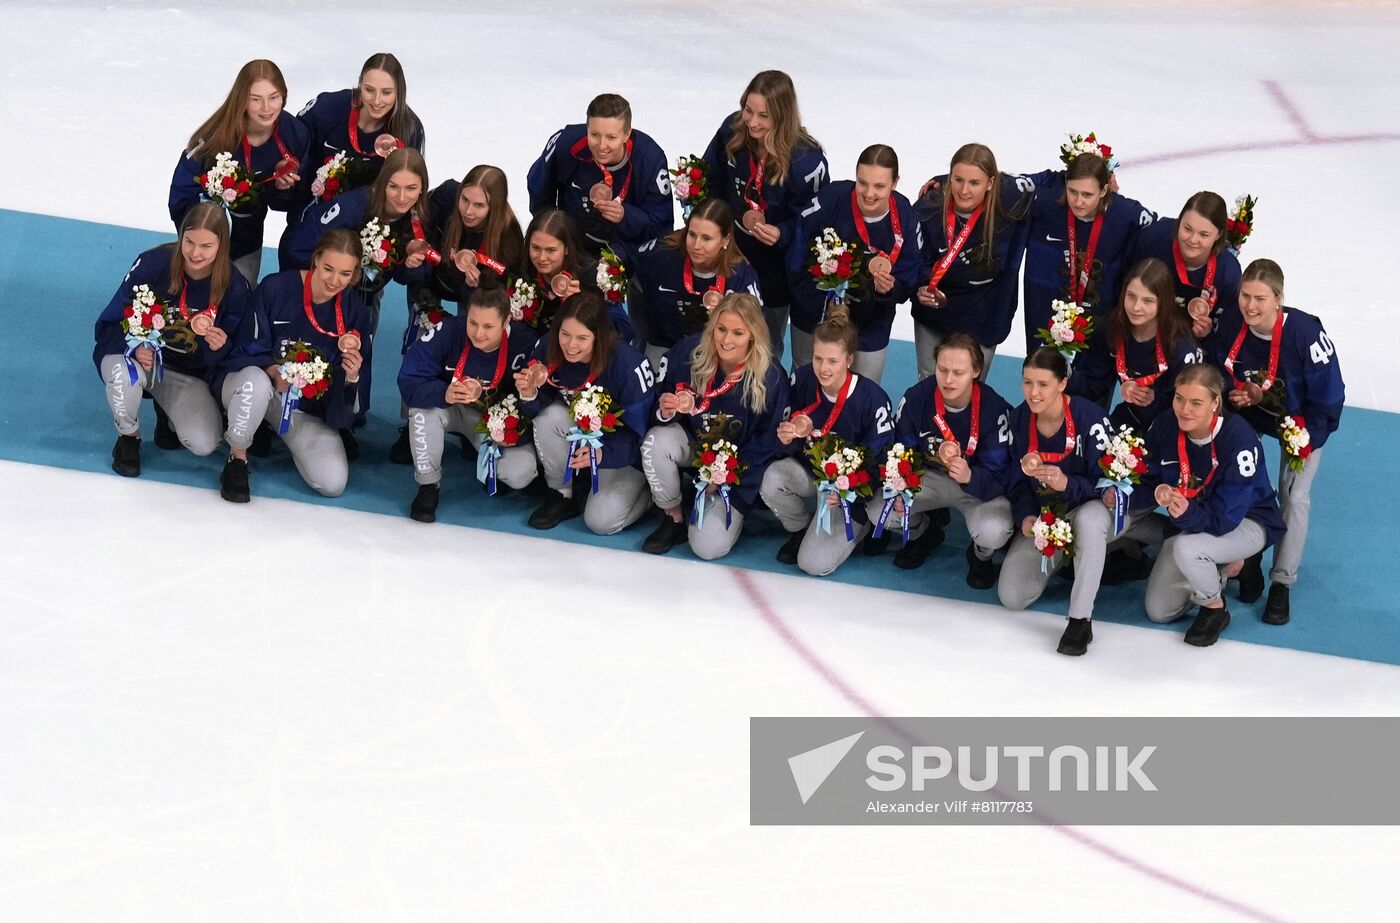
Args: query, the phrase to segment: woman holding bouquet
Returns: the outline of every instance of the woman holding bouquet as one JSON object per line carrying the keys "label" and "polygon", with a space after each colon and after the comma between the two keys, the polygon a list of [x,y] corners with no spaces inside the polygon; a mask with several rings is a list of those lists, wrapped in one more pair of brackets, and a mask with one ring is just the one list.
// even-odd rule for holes
{"label": "woman holding bouquet", "polygon": [[[789,535],[777,554],[779,562],[795,565],[812,576],[828,576],[846,560],[869,529],[863,504],[827,490],[819,490],[808,453],[823,442],[830,435],[864,454],[862,470],[867,476],[882,463],[893,438],[894,422],[889,397],[876,382],[853,369],[859,349],[859,337],[856,326],[843,309],[837,308],[813,330],[812,361],[793,372],[790,400],[792,416],[776,425],[776,450],[780,459],[772,463],[763,477],[761,495]],[[815,516],[807,504],[810,499],[832,508]],[[849,539],[843,523],[848,512],[854,521]],[[847,509],[835,511],[844,499]]]}
{"label": "woman holding bouquet", "polygon": [[523,411],[533,419],[535,447],[551,494],[528,519],[532,528],[549,529],[583,512],[586,525],[597,534],[615,534],[638,520],[650,505],[638,451],[654,404],[655,380],[646,357],[618,336],[602,298],[590,291],[565,297],[548,335],[538,343],[528,367],[513,376]]}
{"label": "woman holding bouquet", "polygon": [[[1099,495],[1100,458],[1109,446],[1109,422],[1102,408],[1086,399],[1066,394],[1068,370],[1064,357],[1054,348],[1042,347],[1027,357],[1023,364],[1022,390],[1026,400],[1012,414],[1011,452],[1021,471],[1011,475],[1008,490],[1013,519],[1019,532],[1010,545],[998,583],[999,600],[1009,609],[1022,610],[1040,598],[1050,577],[1066,560],[1067,554],[1056,550],[1064,523],[1073,531],[1065,545],[1072,546],[1075,568],[1067,625],[1058,647],[1060,654],[1083,655],[1092,639],[1091,614],[1102,577],[1107,545],[1114,527],[1113,497]],[[1147,535],[1152,520],[1144,513],[1130,518],[1120,536]]]}
{"label": "woman holding bouquet", "polygon": [[[760,301],[751,293],[730,293],[711,312],[702,331],[685,338],[666,354],[655,415],[641,448],[642,467],[654,504],[662,510],[661,522],[642,545],[648,553],[663,554],[686,540],[699,558],[713,560],[728,555],[740,537],[745,517],[752,508],[775,448],[773,432],[787,404],[787,378],[780,364],[773,359]],[[712,475],[694,486],[697,493],[690,510],[683,505],[682,469],[693,468]],[[731,470],[719,456],[736,460]]]}
{"label": "woman holding bouquet", "polygon": [[775,358],[781,359],[792,297],[787,272],[787,253],[799,228],[801,213],[810,206],[827,181],[829,172],[823,149],[802,124],[793,82],[785,72],[770,70],[757,73],[740,96],[740,109],[723,122],[704,153],[712,195],[726,199],[738,217],[738,244],[758,275],[765,315]]}
{"label": "woman holding bouquet", "polygon": [[[532,444],[521,439],[521,421],[514,386],[514,374],[523,369],[538,339],[525,324],[510,321],[509,301],[502,287],[474,289],[465,317],[447,316],[433,335],[417,340],[408,348],[397,379],[402,399],[408,410],[411,456],[419,489],[410,507],[410,517],[421,522],[435,522],[445,435],[449,432],[465,435],[479,446],[478,478],[494,493],[496,479],[512,488],[523,489],[535,478],[537,467]],[[492,440],[490,432],[477,436],[485,413],[496,407],[495,414],[516,419],[514,438]]]}
{"label": "woman holding bouquet", "polygon": [[1216,367],[1200,364],[1187,367],[1177,378],[1171,413],[1163,415],[1148,435],[1148,469],[1130,502],[1136,508],[1164,507],[1168,517],[1167,536],[1149,579],[1146,598],[1147,616],[1157,623],[1178,619],[1194,602],[1201,608],[1183,640],[1195,646],[1212,646],[1229,623],[1230,615],[1222,594],[1228,578],[1239,574],[1244,561],[1281,540],[1285,527],[1257,437],[1244,417],[1223,412],[1224,381]]}
{"label": "woman holding bouquet", "polygon": [[229,254],[236,268],[252,286],[258,279],[263,243],[264,222],[269,209],[286,212],[294,206],[295,191],[308,156],[310,133],[302,122],[284,110],[288,90],[281,71],[273,61],[258,59],[243,65],[222,105],[195,130],[173,174],[168,201],[170,217],[178,229],[189,209],[210,194],[199,178],[206,175],[220,153],[232,154],[251,185],[247,207],[228,209],[231,226]]}
{"label": "woman holding bouquet", "polygon": [[[813,332],[835,302],[844,303],[858,336],[859,348],[853,364],[854,372],[876,383],[880,382],[897,305],[909,299],[920,281],[921,241],[918,222],[908,199],[896,191],[899,178],[898,156],[890,146],[879,144],[868,146],[857,159],[855,181],[839,181],[824,188],[817,198],[817,208],[801,220],[800,242],[791,248],[789,268],[793,297],[791,317],[794,367],[812,362]],[[829,229],[846,245],[858,248],[860,268],[840,291],[832,291],[814,258],[814,242]]]}
{"label": "woman holding bouquet", "polygon": [[[598,295],[597,262],[590,259],[583,248],[573,220],[562,210],[550,209],[534,215],[525,234],[525,257],[522,275],[512,283],[509,290],[512,316],[540,332],[548,331],[563,301],[586,290]],[[611,324],[622,341],[631,344],[636,335],[623,303],[607,303]]]}
{"label": "woman holding bouquet", "polygon": [[[1259,259],[1250,263],[1240,281],[1239,317],[1229,316],[1222,322],[1217,343],[1217,360],[1227,376],[1229,405],[1260,434],[1280,441],[1279,501],[1287,532],[1275,546],[1268,598],[1262,618],[1267,624],[1282,625],[1290,620],[1289,589],[1296,581],[1309,526],[1311,487],[1319,467],[1323,446],[1338,427],[1346,393],[1335,346],[1317,317],[1282,304],[1285,276],[1273,260]],[[1241,600],[1252,603],[1263,592],[1262,551],[1250,557],[1240,577]]]}
{"label": "woman holding bouquet", "polygon": [[203,202],[187,210],[181,223],[178,243],[161,246],[140,254],[95,323],[93,360],[102,379],[118,436],[113,449],[113,471],[128,478],[141,474],[139,408],[143,393],[149,393],[173,423],[180,443],[197,456],[209,455],[217,448],[223,422],[210,385],[233,349],[234,334],[250,311],[251,291],[244,277],[236,272],[228,256],[230,243],[228,222],[221,206]]}
{"label": "woman holding bouquet", "polygon": [[1228,309],[1238,301],[1240,267],[1236,257],[1227,247],[1228,211],[1224,198],[1213,192],[1203,191],[1190,196],[1176,219],[1163,218],[1140,231],[1135,239],[1133,261],[1155,257],[1172,269],[1176,297],[1185,308],[1192,322],[1192,332],[1208,354],[1215,352],[1213,332]]}
{"label": "woman holding bouquet", "polygon": [[866,508],[872,521],[879,521],[891,499],[897,499],[886,518],[885,530],[903,534],[906,515],[910,539],[893,558],[895,566],[905,569],[919,568],[944,539],[944,528],[930,512],[956,509],[964,518],[972,540],[968,550],[967,585],[976,589],[989,589],[997,581],[993,555],[1013,537],[1013,521],[1005,487],[1012,473],[1010,406],[995,390],[980,381],[984,376],[982,349],[970,334],[953,334],[936,347],[934,375],[913,385],[902,398],[893,441],[922,456],[923,466],[911,503],[906,506],[903,498],[873,497]]}

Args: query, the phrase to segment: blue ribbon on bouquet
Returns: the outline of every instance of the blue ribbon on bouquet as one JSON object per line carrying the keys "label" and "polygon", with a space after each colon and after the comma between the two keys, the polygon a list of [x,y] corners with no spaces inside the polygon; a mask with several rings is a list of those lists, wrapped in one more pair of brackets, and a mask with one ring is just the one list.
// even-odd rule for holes
{"label": "blue ribbon on bouquet", "polygon": [[[572,426],[566,437],[568,443],[570,459],[580,445],[588,446],[591,477],[591,492],[596,495],[599,489],[598,466],[598,452],[604,446],[601,432],[585,433],[576,426]],[[574,468],[570,465],[566,465],[563,481],[563,486],[567,486],[572,482]]]}
{"label": "blue ribbon on bouquet", "polygon": [[283,396],[281,417],[278,431],[279,435],[285,435],[290,429],[292,413],[298,408],[301,394],[300,390],[290,386]]}
{"label": "blue ribbon on bouquet", "polygon": [[497,464],[504,451],[493,441],[487,433],[481,433],[478,448],[476,476],[478,480],[486,486],[488,495],[495,496],[498,490],[497,477]]}
{"label": "blue ribbon on bouquet", "polygon": [[914,493],[910,490],[895,491],[885,486],[883,492],[885,502],[873,532],[873,537],[879,539],[884,533],[888,518],[892,515],[896,501],[902,498],[904,503],[904,513],[902,517],[902,547],[907,546],[910,538],[910,526],[909,522]]}
{"label": "blue ribbon on bouquet", "polygon": [[819,530],[831,534],[831,508],[826,502],[826,496],[831,493],[836,496],[844,521],[846,538],[848,542],[854,541],[854,531],[847,497],[855,495],[850,491],[842,491],[829,481],[821,481],[817,487],[817,518]]}
{"label": "blue ribbon on bouquet", "polygon": [[123,356],[129,378],[129,384],[134,385],[139,381],[140,368],[133,358],[135,351],[142,346],[151,348],[154,355],[153,382],[163,381],[164,366],[163,361],[163,341],[159,340],[136,339],[128,337],[126,349]]}
{"label": "blue ribbon on bouquet", "polygon": [[827,290],[827,296],[823,304],[823,310],[819,323],[824,322],[827,317],[827,313],[830,307],[844,303],[849,284],[849,280],[840,283],[832,289]]}
{"label": "blue ribbon on bouquet", "polygon": [[1133,485],[1128,479],[1114,480],[1102,476],[1097,482],[1096,488],[1102,490],[1112,487],[1116,489],[1114,512],[1114,529],[1111,537],[1116,537],[1122,533],[1126,523],[1128,498],[1133,491]]}
{"label": "blue ribbon on bouquet", "polygon": [[[695,485],[697,493],[692,508],[690,522],[698,529],[703,528],[703,524],[707,503],[709,483],[703,478],[696,478]],[[725,508],[725,524],[727,529],[732,526],[732,508],[730,496],[731,489],[730,485],[723,485],[718,488],[717,493]]]}
{"label": "blue ribbon on bouquet", "polygon": [[1041,551],[1041,563],[1040,568],[1042,575],[1048,576],[1050,572],[1050,563],[1054,556],[1046,556]]}

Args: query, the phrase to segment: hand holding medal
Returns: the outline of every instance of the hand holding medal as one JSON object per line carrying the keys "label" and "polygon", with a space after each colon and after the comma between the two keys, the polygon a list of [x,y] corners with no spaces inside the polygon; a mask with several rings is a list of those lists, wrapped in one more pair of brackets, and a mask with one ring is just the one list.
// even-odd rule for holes
{"label": "hand holding medal", "polygon": [[695,409],[695,396],[689,389],[678,386],[675,396],[675,409],[677,413],[689,415],[693,413]]}
{"label": "hand holding medal", "polygon": [[485,390],[482,383],[479,379],[472,377],[468,377],[461,380],[462,390],[462,394],[468,404],[477,402],[483,395]]}
{"label": "hand holding medal", "polygon": [[207,337],[214,328],[214,318],[207,309],[199,312],[192,315],[189,320],[189,325],[194,334],[201,337]]}
{"label": "hand holding medal", "polygon": [[1023,456],[1020,463],[1023,473],[1032,478],[1037,477],[1042,464],[1041,456],[1034,451]]}
{"label": "hand holding medal", "polygon": [[561,272],[552,278],[550,284],[551,290],[556,297],[561,299],[566,298],[581,292],[581,286],[569,272]]}
{"label": "hand holding medal", "polygon": [[805,438],[811,435],[814,429],[814,424],[810,416],[804,413],[799,413],[793,415],[790,421],[795,438]]}

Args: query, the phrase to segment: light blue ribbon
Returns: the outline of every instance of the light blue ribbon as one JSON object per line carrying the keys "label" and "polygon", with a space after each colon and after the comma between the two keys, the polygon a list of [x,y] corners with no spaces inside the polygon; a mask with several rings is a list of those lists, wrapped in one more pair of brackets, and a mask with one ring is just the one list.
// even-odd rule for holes
{"label": "light blue ribbon", "polygon": [[291,423],[292,413],[298,408],[301,395],[300,389],[291,386],[284,394],[282,412],[278,431],[279,435],[285,435],[289,430]]}
{"label": "light blue ribbon", "polygon": [[[696,495],[691,514],[690,522],[698,529],[702,529],[707,503],[709,482],[702,478],[695,479]],[[731,487],[727,485],[723,485],[718,488],[717,493],[725,508],[725,524],[727,529],[732,526],[732,509],[730,497]]]}
{"label": "light blue ribbon", "polygon": [[154,381],[158,382],[163,381],[163,340],[158,333],[153,333],[148,337],[134,337],[130,335],[126,336],[127,347],[123,356],[129,377],[129,384],[136,385],[139,379],[139,366],[133,358],[135,351],[142,346],[150,347],[154,354]]}
{"label": "light blue ribbon", "polygon": [[907,546],[910,536],[910,516],[914,493],[910,490],[895,491],[885,486],[883,492],[885,503],[873,531],[873,537],[877,539],[883,535],[888,518],[892,515],[896,501],[902,498],[904,503],[904,512],[902,518],[902,547]]}
{"label": "light blue ribbon", "polygon": [[486,485],[488,495],[495,496],[498,488],[497,481],[497,462],[503,456],[503,451],[490,437],[488,433],[482,433],[479,440],[476,475],[479,481]]}
{"label": "light blue ribbon", "polygon": [[848,542],[854,541],[854,532],[849,503],[855,496],[853,491],[842,491],[829,481],[821,481],[817,487],[817,518],[819,530],[831,534],[831,508],[826,501],[826,495],[833,494],[837,497],[844,521],[846,538]]}
{"label": "light blue ribbon", "polygon": [[[589,459],[591,475],[591,492],[596,495],[599,489],[598,466],[598,452],[604,446],[601,432],[585,433],[576,426],[572,426],[567,436],[570,459],[580,445],[587,445],[589,452]],[[566,466],[563,482],[563,486],[568,486],[572,481],[574,469],[571,464]]]}
{"label": "light blue ribbon", "polygon": [[1110,488],[1116,488],[1114,512],[1114,529],[1112,537],[1120,535],[1125,527],[1128,503],[1127,499],[1133,491],[1133,485],[1128,479],[1114,480],[1101,476],[1096,485],[1097,489],[1102,490]]}

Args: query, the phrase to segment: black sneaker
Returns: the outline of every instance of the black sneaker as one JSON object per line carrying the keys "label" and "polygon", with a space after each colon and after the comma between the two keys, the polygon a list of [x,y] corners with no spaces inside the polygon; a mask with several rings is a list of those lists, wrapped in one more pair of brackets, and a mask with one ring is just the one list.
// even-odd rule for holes
{"label": "black sneaker", "polygon": [[[1245,603],[1252,603],[1259,599],[1264,590],[1264,576],[1262,572],[1262,550],[1244,560],[1242,569],[1238,575],[1239,587],[1239,599]],[[1286,614],[1283,621],[1287,621]]]}
{"label": "black sneaker", "polygon": [[645,540],[642,547],[645,553],[659,555],[668,553],[672,548],[687,541],[688,533],[688,526],[684,519],[677,521],[672,519],[670,515],[663,513],[661,521],[653,531]]}
{"label": "black sneaker", "polygon": [[944,529],[932,519],[923,533],[898,550],[893,559],[894,566],[908,570],[916,569],[923,565],[931,553],[943,544],[945,537]]}
{"label": "black sneaker", "polygon": [[1288,586],[1274,583],[1270,587],[1264,611],[1261,618],[1266,625],[1286,625],[1290,619],[1290,590]]}
{"label": "black sneaker", "polygon": [[338,430],[344,449],[347,461],[356,461],[360,456],[360,449],[356,438],[351,429],[347,428]]}
{"label": "black sneaker", "polygon": [[553,489],[545,500],[529,517],[528,525],[535,529],[546,530],[554,528],[563,521],[577,517],[581,514],[580,506],[573,497],[567,497]]}
{"label": "black sneaker", "polygon": [[247,461],[230,456],[226,462],[220,476],[220,496],[226,501],[236,503],[246,503],[250,501],[249,475],[249,467]]}
{"label": "black sneaker", "polygon": [[153,440],[155,445],[162,450],[173,450],[182,447],[177,434],[170,424],[169,418],[158,402],[154,402],[156,421],[155,431]]}
{"label": "black sneaker", "polygon": [[984,561],[977,557],[974,544],[970,543],[966,553],[968,567],[966,582],[970,588],[982,590],[989,589],[995,585],[997,577],[997,567],[993,559]]}
{"label": "black sneaker", "polygon": [[1194,646],[1205,647],[1213,645],[1230,622],[1230,614],[1227,607],[1213,608],[1201,607],[1195,620],[1185,634],[1184,641]]}
{"label": "black sneaker", "polygon": [[1126,582],[1146,580],[1150,575],[1154,561],[1145,555],[1134,556],[1122,549],[1116,549],[1107,554],[1100,584],[1107,586],[1119,585]]}
{"label": "black sneaker", "polygon": [[411,505],[409,516],[416,521],[426,523],[433,523],[436,519],[435,513],[439,502],[440,494],[439,484],[433,483],[420,485]]}
{"label": "black sneaker", "polygon": [[399,434],[389,453],[389,462],[402,465],[409,465],[413,462],[409,441],[408,427],[404,426],[400,428]]}
{"label": "black sneaker", "polygon": [[257,458],[266,458],[270,453],[272,444],[273,428],[264,420],[259,425],[255,431],[251,444],[246,453]]}
{"label": "black sneaker", "polygon": [[127,436],[123,435],[118,437],[112,451],[113,462],[111,467],[115,472],[124,477],[137,477],[141,473],[140,450],[140,436]]}
{"label": "black sneaker", "polygon": [[806,533],[805,528],[788,534],[787,538],[776,554],[776,560],[785,565],[795,565],[798,559],[800,548]]}
{"label": "black sneaker", "polygon": [[872,557],[882,555],[889,547],[892,532],[887,528],[878,539],[873,534],[866,536],[862,543],[861,548],[863,555]]}
{"label": "black sneaker", "polygon": [[1087,618],[1069,618],[1067,626],[1060,640],[1057,650],[1061,654],[1071,656],[1080,656],[1087,652],[1087,648],[1093,637],[1092,633],[1091,620]]}

